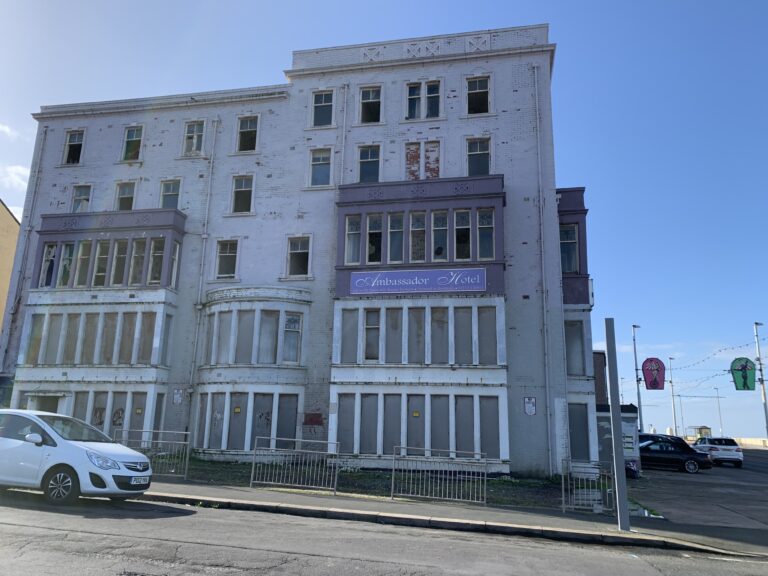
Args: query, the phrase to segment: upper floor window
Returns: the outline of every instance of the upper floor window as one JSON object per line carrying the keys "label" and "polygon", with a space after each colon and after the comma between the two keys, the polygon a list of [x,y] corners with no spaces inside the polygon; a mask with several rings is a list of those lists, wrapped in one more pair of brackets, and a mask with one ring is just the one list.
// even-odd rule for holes
{"label": "upper floor window", "polygon": [[150,260],[148,273],[147,284],[156,285],[160,283],[162,277],[164,253],[165,251],[165,239],[161,237],[159,238],[152,238],[150,244]]}
{"label": "upper floor window", "polygon": [[370,264],[375,263],[381,263],[382,249],[382,218],[381,214],[373,214],[368,216],[367,221],[367,251],[366,262]]}
{"label": "upper floor window", "polygon": [[489,77],[482,77],[480,78],[471,78],[467,79],[467,114],[477,114],[488,113],[490,109],[489,98]]}
{"label": "upper floor window", "polygon": [[477,176],[490,174],[490,140],[487,138],[481,138],[479,139],[471,139],[467,141],[467,172],[468,176]]}
{"label": "upper floor window", "polygon": [[120,286],[125,284],[125,274],[127,269],[128,257],[128,249],[129,241],[126,239],[119,239],[115,243],[112,262],[111,283],[114,286]]}
{"label": "upper floor window", "polygon": [[377,145],[371,145],[369,146],[361,146],[359,150],[359,182],[379,182],[379,169],[380,147]]}
{"label": "upper floor window", "polygon": [[288,276],[305,276],[309,275],[309,262],[310,240],[310,236],[289,238],[288,243]]}
{"label": "upper floor window", "polygon": [[181,245],[178,241],[174,241],[173,249],[171,256],[171,275],[170,286],[174,289],[178,287],[178,273],[179,261]]}
{"label": "upper floor window", "polygon": [[320,127],[332,125],[333,113],[333,91],[322,91],[313,93],[313,116],[312,127]]}
{"label": "upper floor window", "polygon": [[411,120],[425,118],[438,118],[440,114],[440,81],[408,83],[407,87],[407,108],[406,119]]}
{"label": "upper floor window", "polygon": [[440,141],[428,141],[426,142],[414,142],[406,143],[405,153],[406,165],[406,179],[411,180],[438,178],[440,175]]}
{"label": "upper floor window", "polygon": [[180,179],[163,181],[161,187],[161,208],[174,209],[178,208],[178,203],[180,188]]}
{"label": "upper floor window", "polygon": [[139,159],[140,156],[143,128],[140,126],[126,128],[125,135],[124,149],[122,159],[124,161],[134,161]]}
{"label": "upper floor window", "polygon": [[454,213],[454,240],[455,260],[469,260],[471,257],[471,233],[470,210],[456,210]]}
{"label": "upper floor window", "polygon": [[330,184],[331,148],[323,148],[311,151],[311,186],[324,186]]}
{"label": "upper floor window", "polygon": [[495,255],[494,208],[488,209],[480,209],[477,211],[478,225],[478,259],[493,259]]}
{"label": "upper floor window", "polygon": [[68,165],[73,165],[80,164],[81,160],[84,132],[83,130],[73,130],[67,132],[64,157],[64,163]]}
{"label": "upper floor window", "polygon": [[107,275],[110,244],[110,240],[101,240],[96,243],[93,271],[93,275],[91,281],[91,285],[95,287],[102,287],[106,285],[107,281]]}
{"label": "upper floor window", "polygon": [[87,212],[89,208],[91,192],[91,186],[87,185],[77,185],[73,187],[73,200],[72,211],[76,213],[81,212]]}
{"label": "upper floor window", "polygon": [[237,152],[255,151],[256,147],[258,120],[258,116],[239,118],[238,141]]}
{"label": "upper floor window", "polygon": [[44,245],[43,256],[39,279],[38,286],[41,287],[50,287],[53,285],[55,264],[56,264],[56,257],[57,245],[53,243]]}
{"label": "upper floor window", "polygon": [[577,274],[579,271],[578,226],[575,224],[564,224],[559,226],[560,232],[561,263],[562,273],[573,273]]}
{"label": "upper floor window", "polygon": [[301,333],[302,329],[302,314],[298,313],[285,313],[284,327],[283,350],[283,361],[286,362],[298,363],[300,359]]}
{"label": "upper floor window", "polygon": [[226,240],[224,241],[219,241],[217,245],[217,258],[216,279],[235,279],[238,245],[238,240]]}
{"label": "upper floor window", "polygon": [[72,242],[67,242],[62,244],[60,265],[58,270],[57,287],[68,287],[70,282],[72,269],[74,262],[75,244]]}
{"label": "upper floor window", "polygon": [[184,151],[184,155],[189,156],[201,154],[202,150],[204,130],[204,121],[193,121],[186,123],[185,132]]}
{"label": "upper floor window", "polygon": [[389,214],[388,223],[388,261],[392,263],[399,263],[403,262],[403,213],[397,213],[395,214]]}
{"label": "upper floor window", "polygon": [[448,259],[448,213],[443,210],[438,212],[432,212],[432,251],[433,249],[432,261],[444,261]]}
{"label": "upper floor window", "polygon": [[379,123],[381,120],[381,89],[377,87],[370,87],[361,89],[361,110],[360,123]]}
{"label": "upper floor window", "polygon": [[351,215],[346,217],[345,264],[360,264],[360,259],[361,224],[361,219],[360,215]]}
{"label": "upper floor window", "polygon": [[117,203],[116,209],[120,211],[129,211],[133,209],[135,188],[135,182],[124,182],[117,185]]}
{"label": "upper floor window", "polygon": [[426,214],[423,212],[415,212],[410,214],[410,262],[424,262],[426,259]]}
{"label": "upper floor window", "polygon": [[253,178],[250,176],[239,176],[234,178],[234,186],[232,206],[232,213],[247,213],[251,212],[252,202],[252,194]]}

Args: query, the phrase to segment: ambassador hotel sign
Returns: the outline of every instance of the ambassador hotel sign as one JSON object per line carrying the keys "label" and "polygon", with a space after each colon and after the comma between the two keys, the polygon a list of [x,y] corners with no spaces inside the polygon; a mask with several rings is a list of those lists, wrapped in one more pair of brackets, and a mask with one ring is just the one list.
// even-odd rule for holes
{"label": "ambassador hotel sign", "polygon": [[352,272],[350,280],[350,294],[360,295],[371,294],[394,293],[456,292],[477,292],[486,290],[486,270],[482,268],[464,268],[460,269],[428,269],[424,270]]}

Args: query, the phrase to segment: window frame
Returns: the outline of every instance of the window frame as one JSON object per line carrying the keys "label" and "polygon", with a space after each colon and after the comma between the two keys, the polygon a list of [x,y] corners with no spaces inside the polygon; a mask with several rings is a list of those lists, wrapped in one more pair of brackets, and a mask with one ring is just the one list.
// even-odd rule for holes
{"label": "window frame", "polygon": [[[92,186],[89,184],[77,184],[73,185],[72,198],[72,213],[84,213],[89,211],[91,200]],[[83,189],[87,189],[86,209],[80,209],[81,201],[82,203],[83,198],[78,198],[78,191]]]}
{"label": "window frame", "polygon": [[[449,255],[450,247],[450,240],[449,236],[450,224],[450,209],[431,210],[429,219],[430,227],[431,248],[430,257],[430,262],[446,262],[450,261]],[[444,257],[438,258],[435,257],[435,248],[436,244],[435,239],[435,232],[439,230],[445,230],[445,240],[444,244],[445,248],[445,253]],[[441,214],[445,214],[445,227],[441,227],[439,228],[435,226],[435,217]]]}
{"label": "window frame", "polygon": [[[561,274],[576,275],[580,274],[580,262],[579,245],[580,241],[579,236],[579,223],[559,223],[560,250],[561,258]],[[575,270],[565,270],[564,263],[562,256],[564,243],[565,244],[573,246],[575,265]],[[574,240],[563,240],[562,235],[563,229],[574,229]]]}
{"label": "window frame", "polygon": [[[235,133],[235,154],[254,154],[258,149],[258,139],[260,131],[260,114],[245,114],[237,117],[237,121]],[[241,149],[241,136],[243,132],[249,132],[254,131],[255,132],[253,145],[253,149]],[[246,130],[242,130],[242,122],[249,120],[256,120],[256,127],[253,129],[250,128]]]}
{"label": "window frame", "polygon": [[[142,150],[144,138],[143,125],[139,124],[134,124],[125,126],[122,151],[120,162],[142,162]],[[129,142],[134,142],[138,141],[135,157],[128,157],[129,153]],[[139,137],[130,138],[130,133],[139,130]]]}
{"label": "window frame", "polygon": [[[216,243],[216,256],[215,261],[216,265],[214,278],[219,281],[236,280],[238,277],[238,270],[240,246],[240,241],[236,238],[228,238],[226,239],[219,239]],[[234,258],[233,270],[231,274],[221,275],[221,258],[222,256]],[[222,253],[222,248],[224,244],[229,245],[234,245],[234,252]]]}
{"label": "window frame", "polygon": [[[345,219],[344,257],[344,265],[360,265],[361,262],[362,229],[362,214],[346,214]],[[349,257],[350,238],[355,236],[357,237],[357,260],[350,260]],[[357,231],[350,231],[350,220],[355,219],[357,220]]]}
{"label": "window frame", "polygon": [[[358,119],[360,125],[372,125],[383,124],[383,117],[382,96],[383,88],[381,84],[378,85],[375,84],[371,85],[361,86],[359,89],[359,103],[360,111]],[[374,121],[372,120],[364,120],[365,112],[369,106],[365,103],[374,103],[378,101],[378,119]],[[378,98],[374,98],[370,97],[364,100],[365,92],[371,92],[372,91],[378,91]]]}
{"label": "window frame", "polygon": [[[161,180],[160,199],[160,203],[159,207],[162,209],[178,209],[178,203],[180,195],[181,183],[181,178],[170,178]],[[165,206],[165,199],[172,196],[176,197],[175,205],[171,207]],[[165,190],[167,185],[175,185],[176,190],[175,193],[169,193]]]}
{"label": "window frame", "polygon": [[[481,137],[468,137],[466,140],[466,148],[465,146],[466,154],[466,174],[468,177],[479,176],[486,176],[492,174],[491,136],[483,136]],[[470,158],[473,154],[474,156],[487,155],[487,162],[488,168],[486,173],[478,173],[472,174],[470,170],[471,165]],[[470,146],[475,143],[483,143],[484,141],[487,145],[487,151],[471,152],[470,150]]]}
{"label": "window frame", "polygon": [[[198,157],[204,155],[205,120],[198,119],[196,120],[189,120],[184,123],[184,133],[182,145],[182,157]],[[202,127],[199,132],[196,131],[192,134],[189,133],[190,127],[199,125]],[[191,149],[188,150],[188,142],[192,142]]]}
{"label": "window frame", "polygon": [[[76,128],[65,131],[65,140],[62,161],[62,166],[78,166],[83,164],[83,158],[85,134],[85,128]],[[79,151],[77,157],[77,162],[69,162],[70,148],[73,145],[79,145]],[[71,136],[80,133],[80,142],[70,142]]]}
{"label": "window frame", "polygon": [[[453,216],[453,261],[458,262],[466,262],[472,260],[472,251],[473,245],[472,238],[473,234],[472,217],[472,210],[468,208],[456,208],[452,210]],[[458,234],[460,230],[466,230],[469,251],[469,255],[465,258],[459,258],[459,249]],[[466,214],[468,221],[466,225],[459,226],[458,221],[459,214]]]}
{"label": "window frame", "polygon": [[[56,286],[58,273],[56,269],[58,264],[59,247],[57,242],[44,242],[39,269],[37,288],[52,288]],[[46,282],[47,272],[50,265],[50,278]]]}
{"label": "window frame", "polygon": [[[378,212],[374,213],[366,213],[365,242],[365,265],[381,265],[384,261],[383,247],[384,235],[384,213]],[[370,259],[371,234],[378,234],[379,240],[379,259],[375,261]],[[379,225],[379,229],[371,229],[371,220],[378,218]]]}
{"label": "window frame", "polygon": [[[413,211],[408,213],[408,237],[409,241],[408,258],[409,263],[423,263],[427,261],[427,216],[428,212],[423,210]],[[414,232],[420,232],[423,237],[423,245],[424,257],[420,259],[414,258],[414,246],[418,245],[413,241],[414,237]],[[423,226],[420,228],[414,228],[414,217],[422,216]]]}
{"label": "window frame", "polygon": [[[331,128],[335,126],[334,121],[334,99],[335,95],[333,89],[323,89],[321,90],[316,90],[311,93],[311,106],[312,112],[310,124],[310,128]],[[330,106],[330,118],[327,124],[317,124],[317,113],[318,107],[325,107]],[[315,100],[317,96],[325,96],[330,94],[330,102],[323,102],[319,103]]]}
{"label": "window frame", "polygon": [[[402,212],[387,212],[387,263],[401,264],[405,262],[405,213],[401,211]],[[393,237],[393,233],[399,233],[400,237],[400,259],[393,259],[392,255]],[[392,223],[393,217],[400,217],[400,228],[393,228]]]}
{"label": "window frame", "polygon": [[[60,246],[60,253],[57,272],[56,273],[56,287],[67,288],[74,282],[74,275],[77,262],[77,256],[76,243],[73,241],[63,241]],[[65,271],[68,275],[66,282],[62,282]],[[71,254],[66,253],[68,245],[71,249]],[[68,261],[68,267],[64,266],[64,261]]]}
{"label": "window frame", "polygon": [[[246,174],[233,176],[232,185],[232,190],[230,210],[230,214],[244,214],[246,215],[253,214],[253,193],[254,179],[252,175]],[[244,194],[246,191],[248,195],[248,210],[236,210],[238,202],[238,193]],[[238,187],[238,182],[239,180],[251,182],[249,187]]]}
{"label": "window frame", "polygon": [[[381,162],[382,152],[380,144],[366,144],[358,146],[358,183],[376,183],[381,182]],[[362,179],[363,171],[363,161],[371,164],[372,166],[375,161],[376,169],[376,180],[367,179],[365,180]],[[365,159],[361,158],[364,150],[368,151],[368,154],[375,149],[377,153],[377,158],[374,160],[369,158]]]}
{"label": "window frame", "polygon": [[[319,147],[310,149],[310,165],[308,186],[312,188],[320,188],[333,186],[332,160],[333,156],[333,151],[331,147]],[[327,164],[328,170],[328,182],[315,184],[315,167],[324,165]],[[327,151],[327,162],[315,162],[315,155],[324,152],[322,151]]]}
{"label": "window frame", "polygon": [[110,268],[109,266],[112,246],[110,240],[95,240],[92,249],[92,258],[93,262],[92,271],[90,279],[90,287],[108,287]]}
{"label": "window frame", "polygon": [[[477,255],[477,260],[495,260],[496,252],[496,210],[492,207],[477,207],[475,211],[476,227]],[[481,253],[482,242],[481,244],[481,230],[490,229],[491,233],[491,256],[483,256]],[[481,225],[480,218],[482,212],[490,212],[492,219],[492,225]]]}
{"label": "window frame", "polygon": [[[282,348],[282,356],[280,359],[279,364],[300,365],[302,356],[302,339],[304,324],[304,313],[291,310],[286,310],[283,314],[283,344],[287,340],[286,337],[289,333],[293,333],[297,334],[296,359],[287,359],[286,356],[287,348],[284,344]],[[298,328],[289,328],[288,325],[289,317],[294,317],[298,319]]]}
{"label": "window frame", "polygon": [[[286,250],[286,266],[285,277],[293,279],[300,278],[308,278],[312,276],[311,258],[312,238],[312,234],[300,234],[298,235],[292,235],[287,237]],[[291,274],[291,260],[293,254],[302,254],[306,253],[307,262],[306,263],[306,272],[299,274]],[[299,248],[301,248],[301,242],[306,241],[306,250],[292,250],[292,241],[300,241]]]}
{"label": "window frame", "polygon": [[[116,185],[115,210],[118,211],[124,211],[129,212],[135,210],[136,185],[136,181],[126,181],[118,182]],[[131,204],[130,208],[121,208],[121,199],[129,197],[131,200]],[[121,195],[122,189],[130,185],[131,192],[131,196]]]}
{"label": "window frame", "polygon": [[[490,74],[482,74],[484,75],[471,76],[465,77],[465,102],[466,100],[465,112],[466,116],[472,117],[485,114],[491,114],[492,110],[491,87],[492,87]],[[484,92],[486,95],[486,110],[483,112],[470,112],[470,94],[479,94]],[[486,80],[486,86],[485,90],[470,90],[470,82],[476,82]]]}
{"label": "window frame", "polygon": [[[428,79],[405,82],[405,108],[404,121],[409,122],[435,120],[443,118],[442,113],[443,108],[442,103],[442,80],[438,78]],[[419,103],[415,107],[417,108],[415,117],[410,115],[411,101],[418,99]],[[430,102],[437,101],[437,114],[433,115],[430,114]],[[418,87],[418,95],[411,96],[411,87]],[[430,88],[437,85],[437,93],[430,93]]]}

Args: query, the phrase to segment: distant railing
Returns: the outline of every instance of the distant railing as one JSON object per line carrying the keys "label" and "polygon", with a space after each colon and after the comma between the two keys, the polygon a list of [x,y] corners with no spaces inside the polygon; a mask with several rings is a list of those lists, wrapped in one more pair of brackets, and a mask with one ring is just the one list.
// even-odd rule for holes
{"label": "distant railing", "polygon": [[487,462],[484,454],[472,452],[451,452],[457,457],[405,455],[422,449],[399,447],[394,448],[392,463],[391,498],[396,496],[480,503],[486,504],[487,499]]}
{"label": "distant railing", "polygon": [[116,429],[113,433],[113,437],[116,441],[145,455],[149,458],[152,470],[154,476],[187,478],[189,459],[189,433],[177,431],[136,430]]}
{"label": "distant railing", "polygon": [[563,459],[562,486],[562,510],[588,510],[598,513],[615,511],[615,495],[613,471],[611,463],[592,461],[582,461]]}
{"label": "distant railing", "polygon": [[337,452],[339,443],[308,440],[262,437],[257,437],[255,441],[250,486],[259,485],[268,485],[331,490],[336,494],[340,462]]}

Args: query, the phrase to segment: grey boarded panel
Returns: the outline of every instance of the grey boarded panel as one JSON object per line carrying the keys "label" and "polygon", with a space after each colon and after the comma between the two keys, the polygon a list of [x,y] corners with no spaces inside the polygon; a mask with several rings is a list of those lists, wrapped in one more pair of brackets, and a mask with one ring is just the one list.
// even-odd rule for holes
{"label": "grey boarded panel", "polygon": [[87,416],[87,410],[88,392],[76,392],[75,395],[73,416],[78,419],[85,421]]}
{"label": "grey boarded panel", "polygon": [[361,418],[360,441],[360,454],[376,454],[377,450],[377,431],[378,409],[378,394],[361,394]]}
{"label": "grey boarded panel", "polygon": [[103,430],[107,418],[106,411],[106,406],[108,394],[107,392],[98,392],[94,394],[94,401],[91,418],[91,424],[99,429]]}
{"label": "grey boarded panel", "polygon": [[338,433],[337,435],[338,449],[340,453],[349,454],[353,453],[354,449],[354,414],[355,398],[354,394],[339,394],[338,399]]}
{"label": "grey boarded panel", "polygon": [[384,428],[383,451],[384,455],[392,455],[395,447],[401,444],[401,394],[384,394]]}
{"label": "grey boarded panel", "polygon": [[154,431],[160,431],[162,423],[162,419],[165,407],[165,394],[159,393],[161,394],[157,394],[154,420],[153,427]]}
{"label": "grey boarded panel", "polygon": [[[132,397],[132,407],[130,417],[130,430],[135,431],[129,435],[129,439],[136,441],[141,440],[142,436],[140,432],[137,432],[144,429],[144,422],[146,407],[146,400],[147,394],[142,392],[143,393],[134,393]],[[126,418],[126,422],[128,422],[128,418]]]}
{"label": "grey boarded panel", "polygon": [[222,436],[223,432],[223,426],[225,402],[225,393],[214,393],[212,396],[212,408],[210,429],[209,442],[209,448],[218,450],[221,449]]}
{"label": "grey boarded panel", "polygon": [[449,396],[445,395],[431,395],[431,420],[430,424],[431,432],[431,456],[449,456],[450,441],[449,412]]}
{"label": "grey boarded panel", "polygon": [[200,394],[199,399],[199,406],[195,447],[198,448],[203,448],[204,444],[205,428],[206,416],[208,400],[208,394]]}
{"label": "grey boarded panel", "polygon": [[[254,397],[252,420],[252,427],[251,448],[269,448],[270,444],[271,429],[273,402],[273,394],[256,393]],[[259,438],[257,447],[256,438]]]}
{"label": "grey boarded panel", "polygon": [[424,455],[425,439],[425,418],[424,411],[425,399],[424,395],[408,395],[407,445],[409,448],[408,455]]}
{"label": "grey boarded panel", "polygon": [[588,425],[588,412],[586,404],[576,403],[568,403],[569,419],[569,425],[571,454],[571,458],[575,460],[590,460]]}
{"label": "grey boarded panel", "polygon": [[125,407],[126,409],[127,393],[125,392],[115,392],[113,396],[112,412],[110,416],[111,428],[113,435],[116,429],[121,429],[128,428],[129,424],[128,420],[126,418]]}
{"label": "grey boarded panel", "polygon": [[[296,431],[298,404],[298,395],[292,394],[280,394],[278,403],[277,437],[293,439],[296,437]],[[277,448],[292,449],[295,447],[295,442],[288,441],[277,442]]]}
{"label": "grey boarded panel", "polygon": [[244,393],[232,393],[231,397],[229,431],[227,449],[232,450],[243,450],[245,443],[245,432],[247,417],[247,406],[248,394]]}
{"label": "grey boarded panel", "polygon": [[[456,451],[474,453],[474,421],[473,396],[455,396],[456,444]],[[471,454],[457,454],[458,457],[471,457]]]}
{"label": "grey boarded panel", "polygon": [[498,459],[500,455],[499,430],[499,411],[498,398],[489,396],[480,396],[480,412],[481,452],[485,453],[487,458]]}

